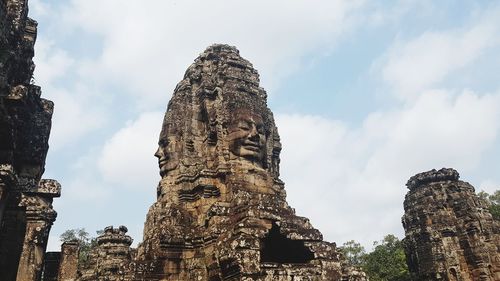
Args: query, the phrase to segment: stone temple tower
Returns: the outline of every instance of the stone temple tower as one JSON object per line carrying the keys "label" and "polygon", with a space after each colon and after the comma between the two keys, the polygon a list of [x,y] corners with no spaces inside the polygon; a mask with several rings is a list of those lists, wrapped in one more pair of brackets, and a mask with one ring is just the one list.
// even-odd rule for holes
{"label": "stone temple tower", "polygon": [[266,92],[259,85],[258,73],[248,61],[242,58],[236,48],[225,45],[213,45],[200,55],[188,69],[183,79],[177,86],[166,112],[159,140],[158,156],[161,179],[157,189],[157,202],[151,206],[145,223],[144,240],[139,246],[134,267],[144,269],[135,275],[136,280],[205,280],[210,281],[233,280],[365,280],[362,273],[351,277],[334,243],[325,242],[320,232],[311,225],[308,219],[296,215],[294,209],[287,204],[284,184],[279,178],[279,169],[281,145],[279,135],[271,112],[266,103]]}
{"label": "stone temple tower", "polygon": [[495,281],[500,280],[500,222],[493,219],[485,203],[475,194],[473,186],[466,182],[459,180],[459,173],[452,169],[442,169],[438,171],[434,170],[415,175],[406,183],[409,190],[404,203],[405,213],[403,217],[403,224],[406,234],[404,242],[408,265],[417,280],[472,281]]}

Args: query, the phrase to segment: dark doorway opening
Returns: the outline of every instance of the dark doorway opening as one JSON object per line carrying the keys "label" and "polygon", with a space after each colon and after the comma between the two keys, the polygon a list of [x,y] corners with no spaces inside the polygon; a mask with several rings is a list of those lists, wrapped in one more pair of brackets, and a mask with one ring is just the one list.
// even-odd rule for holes
{"label": "dark doorway opening", "polygon": [[292,240],[281,234],[278,226],[274,222],[267,236],[262,240],[261,257],[261,262],[286,263],[307,263],[314,259],[314,254],[305,246],[303,241]]}

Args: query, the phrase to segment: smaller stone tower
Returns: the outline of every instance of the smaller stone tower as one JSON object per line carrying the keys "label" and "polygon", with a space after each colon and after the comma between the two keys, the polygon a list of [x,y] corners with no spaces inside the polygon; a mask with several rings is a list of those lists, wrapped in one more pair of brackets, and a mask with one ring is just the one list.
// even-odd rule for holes
{"label": "smaller stone tower", "polygon": [[408,181],[407,186],[409,190],[404,203],[405,214],[402,219],[406,235],[404,242],[408,265],[411,273],[415,274],[418,280],[473,281],[491,281],[500,280],[500,223],[493,219],[485,203],[475,193],[474,187],[468,183],[459,180],[459,173],[452,169],[443,169],[438,171],[433,170],[415,175]]}
{"label": "smaller stone tower", "polygon": [[109,281],[120,280],[131,280],[130,273],[130,267],[133,256],[133,252],[130,247],[133,241],[131,237],[126,234],[128,230],[125,226],[120,226],[118,229],[111,226],[104,228],[104,233],[100,236],[97,239],[98,246],[92,250],[89,259],[89,263],[81,269],[81,276],[79,280],[86,280],[90,281],[103,280]]}

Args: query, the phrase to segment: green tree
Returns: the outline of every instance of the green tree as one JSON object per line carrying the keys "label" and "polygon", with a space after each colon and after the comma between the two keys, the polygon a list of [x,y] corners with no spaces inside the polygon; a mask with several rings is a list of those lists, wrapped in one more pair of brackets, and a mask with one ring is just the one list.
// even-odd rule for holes
{"label": "green tree", "polygon": [[[90,237],[89,233],[83,228],[76,229],[71,229],[67,230],[60,235],[60,242],[78,241],[80,249],[79,254],[79,265],[83,265],[87,264],[89,260],[89,256],[92,249],[97,246],[97,237]],[[96,233],[99,235],[103,233],[103,231],[97,231]]]}
{"label": "green tree", "polygon": [[363,262],[363,259],[366,254],[365,248],[359,243],[353,240],[344,243],[339,249],[344,255],[350,264],[354,266],[361,266]]}
{"label": "green tree", "polygon": [[487,202],[489,206],[489,210],[495,220],[500,220],[500,190],[496,190],[493,194],[489,194],[484,191],[478,192],[478,196]]}
{"label": "green tree", "polygon": [[369,277],[371,281],[402,281],[411,280],[407,265],[402,243],[398,238],[391,234],[385,236],[383,240],[379,242],[374,242],[375,247],[373,251],[363,257],[362,268]]}
{"label": "green tree", "polygon": [[71,229],[67,230],[60,235],[60,241],[62,242],[77,241],[82,244],[88,243],[89,241],[89,233],[84,230],[86,229],[82,228],[78,228],[80,229]]}

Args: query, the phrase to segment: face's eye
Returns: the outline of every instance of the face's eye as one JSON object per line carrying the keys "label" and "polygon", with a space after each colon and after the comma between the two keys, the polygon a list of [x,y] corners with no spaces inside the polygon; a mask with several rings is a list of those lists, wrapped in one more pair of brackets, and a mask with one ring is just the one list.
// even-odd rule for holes
{"label": "face's eye", "polygon": [[168,146],[168,140],[165,139],[161,139],[158,144],[160,147],[164,147]]}
{"label": "face's eye", "polygon": [[251,124],[249,122],[243,121],[239,121],[238,124],[238,128],[244,130],[250,130],[251,128]]}

